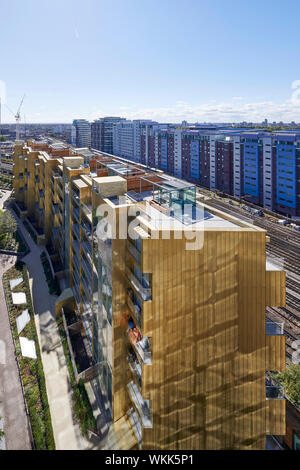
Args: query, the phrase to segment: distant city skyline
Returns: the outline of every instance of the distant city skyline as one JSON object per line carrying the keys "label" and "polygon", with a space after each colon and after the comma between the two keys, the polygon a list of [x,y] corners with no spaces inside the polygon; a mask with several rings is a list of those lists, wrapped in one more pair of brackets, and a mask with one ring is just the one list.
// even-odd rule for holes
{"label": "distant city skyline", "polygon": [[297,60],[300,4],[297,0],[288,0],[288,8],[282,8],[280,0],[241,2],[234,0],[187,0],[182,8],[180,2],[153,0],[150,5],[136,0],[125,1],[88,0],[83,4],[77,0],[52,1],[26,0],[1,0],[0,34],[1,54],[0,91],[2,102],[2,122],[13,123],[15,119],[7,106],[15,113],[25,92],[26,96],[21,113],[23,122],[34,123],[67,123],[79,118],[91,121],[104,116],[120,116],[130,119],[150,119],[162,122],[243,122],[262,122],[266,117],[269,121],[300,122],[300,72]]}

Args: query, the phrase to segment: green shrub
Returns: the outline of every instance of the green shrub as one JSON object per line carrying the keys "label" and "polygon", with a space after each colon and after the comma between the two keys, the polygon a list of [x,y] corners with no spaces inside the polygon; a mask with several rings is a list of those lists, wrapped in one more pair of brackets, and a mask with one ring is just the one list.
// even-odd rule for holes
{"label": "green shrub", "polygon": [[51,269],[46,253],[43,251],[40,256],[41,262],[43,266],[44,272],[48,286],[49,292],[52,295],[60,295],[61,291],[60,289],[58,280],[55,277],[53,278]]}
{"label": "green shrub", "polygon": [[283,385],[286,396],[300,408],[300,364],[290,364],[285,371],[279,373],[274,376],[276,382],[277,381]]}
{"label": "green shrub", "polygon": [[76,382],[73,367],[69,350],[65,331],[63,325],[62,319],[61,317],[57,319],[57,323],[62,343],[69,374],[71,387],[72,387],[73,391],[72,399],[73,403],[73,407],[75,416],[80,424],[81,430],[83,435],[87,436],[89,429],[97,434],[97,426],[96,421],[94,417],[91,405],[82,379],[79,380],[78,385]]}

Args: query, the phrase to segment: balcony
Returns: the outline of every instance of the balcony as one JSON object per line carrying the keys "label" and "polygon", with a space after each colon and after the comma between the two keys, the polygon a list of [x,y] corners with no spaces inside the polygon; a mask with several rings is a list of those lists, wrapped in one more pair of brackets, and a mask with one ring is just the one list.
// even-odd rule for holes
{"label": "balcony", "polygon": [[75,286],[79,286],[80,284],[80,280],[77,272],[73,263],[73,267],[72,274]]}
{"label": "balcony", "polygon": [[73,267],[76,271],[78,275],[79,279],[80,277],[80,269],[79,271],[80,264],[78,254],[75,254],[77,253],[73,251],[72,261],[73,263]]}
{"label": "balcony", "polygon": [[130,242],[128,240],[126,246],[127,250],[140,265],[141,263],[141,255],[134,245]]}
{"label": "balcony", "polygon": [[266,334],[269,335],[284,335],[284,322],[277,322],[269,321],[270,320],[266,321]]}
{"label": "balcony", "polygon": [[152,363],[152,358],[150,341],[148,337],[143,337],[141,341],[140,341],[135,344],[135,348],[141,358],[145,364],[151,365]]}
{"label": "balcony", "polygon": [[126,275],[129,280],[135,289],[141,296],[144,301],[151,300],[152,296],[152,292],[150,288],[147,288],[143,286],[133,273],[127,266],[126,268]]}
{"label": "balcony", "polygon": [[136,412],[134,408],[130,408],[127,412],[128,419],[137,441],[140,449],[142,448],[142,427]]}
{"label": "balcony", "polygon": [[80,212],[79,208],[74,207],[73,210],[73,214],[76,219],[78,222],[79,224],[80,222]]}
{"label": "balcony", "polygon": [[73,200],[76,204],[78,207],[80,204],[80,198],[77,194],[73,192],[72,194],[72,198]]}
{"label": "balcony", "polygon": [[152,363],[151,345],[148,337],[143,337],[143,336],[140,330],[136,325],[134,321],[130,316],[129,319],[126,313],[127,321],[125,317],[126,333],[131,343],[136,351],[143,362],[145,364],[151,365]]}
{"label": "balcony", "polygon": [[57,203],[53,203],[53,210],[54,214],[58,214],[59,212],[59,207]]}
{"label": "balcony", "polygon": [[87,204],[81,203],[81,207],[83,212],[87,217],[91,217],[92,215],[92,206],[91,204]]}
{"label": "balcony", "polygon": [[79,242],[75,239],[73,240],[73,244],[72,246],[74,251],[77,255],[78,257],[80,254],[80,246]]}
{"label": "balcony", "polygon": [[53,173],[52,171],[52,180],[53,182],[58,181],[62,181],[62,175],[58,172],[54,171]]}
{"label": "balcony", "polygon": [[63,198],[63,190],[62,185],[58,184],[57,187],[59,196],[62,196]]}
{"label": "balcony", "polygon": [[269,399],[284,399],[284,391],[283,387],[272,379],[268,374],[266,378],[266,398]]}
{"label": "balcony", "polygon": [[127,357],[127,359],[130,369],[140,388],[142,387],[142,367],[136,355],[133,350],[132,348]]}
{"label": "balcony", "polygon": [[92,256],[92,249],[91,244],[90,242],[85,240],[86,241],[83,241],[81,245],[83,249],[85,252],[86,254],[87,252],[91,255],[89,256]]}
{"label": "balcony", "polygon": [[81,277],[82,285],[85,292],[90,296],[91,296],[91,286],[88,281],[86,277],[82,276]]}
{"label": "balcony", "polygon": [[133,380],[127,384],[127,389],[132,402],[140,417],[140,419],[144,428],[152,428],[152,423],[150,410],[149,401],[148,400],[144,400],[140,392],[138,387]]}
{"label": "balcony", "polygon": [[81,226],[81,227],[85,233],[87,237],[90,237],[92,232],[91,225],[83,220],[82,219]]}
{"label": "balcony", "polygon": [[266,398],[269,399],[284,399],[284,395],[282,387],[274,385],[266,385]]}
{"label": "balcony", "polygon": [[127,303],[132,313],[140,327],[142,324],[142,312],[141,308],[135,301],[136,296],[134,294],[130,288],[131,293],[130,291],[127,296]]}
{"label": "balcony", "polygon": [[91,280],[92,276],[92,269],[88,262],[84,259],[84,257],[81,258],[81,263],[83,267],[88,279]]}
{"label": "balcony", "polygon": [[73,285],[73,288],[72,288],[76,302],[78,309],[80,306],[80,299],[77,286],[75,285]]}
{"label": "balcony", "polygon": [[79,224],[73,224],[72,228],[73,230],[73,234],[74,232],[78,240],[80,240],[80,233]]}
{"label": "balcony", "polygon": [[54,240],[58,238],[59,234],[58,233],[58,228],[56,227],[52,227],[52,235]]}

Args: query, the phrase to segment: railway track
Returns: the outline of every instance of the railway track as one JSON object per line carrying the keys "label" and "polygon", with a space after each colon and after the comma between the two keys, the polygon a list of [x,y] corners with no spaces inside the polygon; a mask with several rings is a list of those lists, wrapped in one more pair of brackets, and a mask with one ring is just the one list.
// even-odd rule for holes
{"label": "railway track", "polygon": [[250,214],[245,210],[240,207],[234,206],[219,200],[213,198],[207,202],[212,207],[223,211],[243,221],[249,222],[261,228],[266,230],[270,240],[266,247],[266,252],[269,259],[280,266],[286,271],[286,306],[281,308],[267,307],[267,318],[273,321],[284,321],[284,332],[286,336],[286,354],[287,362],[291,361],[293,351],[292,344],[295,341],[300,339],[300,233],[291,228],[283,226],[279,226],[277,222],[273,221],[268,218]]}

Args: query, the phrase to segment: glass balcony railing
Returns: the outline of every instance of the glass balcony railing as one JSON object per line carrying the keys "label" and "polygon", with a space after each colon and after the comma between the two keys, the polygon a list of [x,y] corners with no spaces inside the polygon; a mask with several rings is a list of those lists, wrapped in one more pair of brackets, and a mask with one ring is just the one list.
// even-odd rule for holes
{"label": "glass balcony railing", "polygon": [[75,239],[73,240],[73,244],[72,246],[74,250],[74,251],[77,255],[78,257],[80,253],[80,246],[79,242]]}
{"label": "glass balcony railing", "polygon": [[135,347],[138,353],[145,364],[152,364],[152,360],[151,347],[150,341],[148,337],[143,337],[140,341],[135,344]]}
{"label": "glass balcony railing", "polygon": [[88,262],[82,257],[81,259],[81,263],[86,274],[88,279],[91,280],[92,274],[92,269]]}
{"label": "glass balcony railing", "polygon": [[127,412],[128,419],[131,425],[131,427],[137,440],[140,450],[142,447],[142,427],[136,412],[134,408],[130,408]]}
{"label": "glass balcony railing", "polygon": [[148,337],[143,337],[143,336],[140,330],[136,325],[132,317],[129,317],[127,321],[128,323],[128,327],[126,333],[131,343],[141,359],[145,364],[152,364],[152,359],[151,346],[150,341]]}
{"label": "glass balcony railing", "polygon": [[134,245],[131,242],[127,241],[126,247],[128,251],[134,258],[140,265],[141,263],[141,255]]}
{"label": "glass balcony railing", "polygon": [[79,271],[80,264],[78,256],[74,251],[73,253],[72,260],[73,264],[73,268],[77,272],[79,279],[80,277],[80,269]]}
{"label": "glass balcony railing", "polygon": [[80,303],[80,298],[78,290],[78,287],[75,285],[74,284],[72,288],[74,295],[75,299],[78,307],[79,309]]}
{"label": "glass balcony railing", "polygon": [[152,422],[150,410],[150,405],[149,400],[144,400],[140,392],[138,387],[133,380],[127,384],[127,388],[129,393],[129,395],[140,417],[143,427],[148,428],[152,428]]}
{"label": "glass balcony railing", "polygon": [[81,279],[83,288],[88,295],[91,296],[91,286],[88,281],[84,276],[81,276]]}
{"label": "glass balcony railing", "polygon": [[80,281],[75,269],[72,270],[73,281],[74,279],[74,284],[79,287],[80,283]]}
{"label": "glass balcony railing", "polygon": [[128,292],[127,299],[127,303],[132,313],[136,319],[140,327],[141,325],[142,327],[142,310],[140,306],[135,300],[137,300],[135,295],[132,292],[131,296]]}
{"label": "glass balcony railing", "polygon": [[81,203],[81,207],[83,212],[84,212],[85,215],[90,216],[92,215],[92,205],[90,204]]}
{"label": "glass balcony railing", "polygon": [[73,227],[73,232],[74,232],[78,240],[80,240],[80,233],[79,224],[73,224],[72,229]]}
{"label": "glass balcony railing", "polygon": [[57,239],[59,235],[58,230],[58,228],[56,227],[52,227],[52,235],[54,239]]}
{"label": "glass balcony railing", "polygon": [[75,203],[79,206],[80,204],[80,198],[77,194],[73,192],[72,194],[72,198]]}
{"label": "glass balcony railing", "polygon": [[73,210],[73,214],[78,222],[79,224],[80,220],[80,212],[79,208],[74,207]]}
{"label": "glass balcony railing", "polygon": [[81,225],[81,227],[84,231],[88,238],[89,237],[91,236],[91,232],[92,232],[90,224],[87,223],[82,220]]}
{"label": "glass balcony railing", "polygon": [[81,244],[82,248],[86,254],[87,252],[92,258],[92,247],[89,241],[83,241]]}
{"label": "glass balcony railing", "polygon": [[266,385],[266,398],[269,399],[284,399],[284,395],[283,388],[279,386],[275,385]]}
{"label": "glass balcony railing", "polygon": [[73,263],[78,271],[78,274],[80,278],[80,276],[80,257],[80,253],[76,248],[77,245],[73,242],[72,249],[72,257]]}
{"label": "glass balcony railing", "polygon": [[138,360],[136,355],[133,350],[128,354],[127,359],[128,363],[131,370],[140,388],[142,387],[142,367]]}
{"label": "glass balcony railing", "polygon": [[133,286],[145,301],[150,300],[151,300],[152,296],[152,292],[150,288],[148,288],[144,287],[136,277],[132,271],[127,267],[126,268],[126,273],[127,277]]}
{"label": "glass balcony railing", "polygon": [[266,334],[269,335],[283,335],[284,333],[284,322],[277,322],[269,321],[270,320],[266,321]]}

